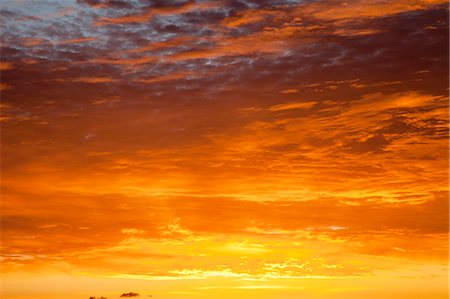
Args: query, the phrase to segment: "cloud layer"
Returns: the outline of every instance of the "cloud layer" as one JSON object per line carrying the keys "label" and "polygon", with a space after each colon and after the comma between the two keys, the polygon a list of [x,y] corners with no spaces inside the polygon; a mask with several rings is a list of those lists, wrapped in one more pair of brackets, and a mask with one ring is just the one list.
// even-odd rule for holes
{"label": "cloud layer", "polygon": [[[446,296],[448,228],[448,9],[445,1],[336,1],[332,0],[308,1],[278,0],[256,1],[146,1],[142,0],[8,1],[0,3],[2,23],[1,46],[2,198],[2,261],[5,298],[60,298],[63,285],[73,298],[86,298],[93,292],[111,298],[131,288],[143,296],[154,294],[165,298],[234,297],[243,298],[409,298],[427,288],[428,299]],[[19,286],[24,279],[30,284],[27,290]]]}

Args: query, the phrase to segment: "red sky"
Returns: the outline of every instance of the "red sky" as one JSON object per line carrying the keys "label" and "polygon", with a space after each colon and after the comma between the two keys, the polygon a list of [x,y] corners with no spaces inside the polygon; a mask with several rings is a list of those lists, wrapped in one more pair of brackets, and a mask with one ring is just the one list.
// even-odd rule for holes
{"label": "red sky", "polygon": [[262,298],[355,299],[448,298],[448,3],[441,0],[303,0],[231,0],[227,1],[123,0],[4,0],[0,2],[1,32],[1,230],[2,298],[9,299],[116,297],[131,291],[155,298]]}

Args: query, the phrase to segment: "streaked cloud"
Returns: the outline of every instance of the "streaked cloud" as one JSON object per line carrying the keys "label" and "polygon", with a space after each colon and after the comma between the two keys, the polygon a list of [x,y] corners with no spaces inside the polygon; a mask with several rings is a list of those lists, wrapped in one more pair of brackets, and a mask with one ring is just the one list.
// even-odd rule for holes
{"label": "streaked cloud", "polygon": [[269,108],[268,109],[268,110],[273,111],[279,111],[295,109],[307,109],[312,108],[315,104],[316,106],[317,102],[299,102],[295,103],[290,103],[275,105]]}

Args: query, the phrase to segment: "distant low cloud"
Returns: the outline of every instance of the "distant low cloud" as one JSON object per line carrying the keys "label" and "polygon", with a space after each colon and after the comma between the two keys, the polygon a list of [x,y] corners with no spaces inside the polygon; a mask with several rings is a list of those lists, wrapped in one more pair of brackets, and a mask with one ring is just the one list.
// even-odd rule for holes
{"label": "distant low cloud", "polygon": [[119,297],[123,298],[136,297],[141,296],[137,293],[131,292],[127,293],[124,293]]}

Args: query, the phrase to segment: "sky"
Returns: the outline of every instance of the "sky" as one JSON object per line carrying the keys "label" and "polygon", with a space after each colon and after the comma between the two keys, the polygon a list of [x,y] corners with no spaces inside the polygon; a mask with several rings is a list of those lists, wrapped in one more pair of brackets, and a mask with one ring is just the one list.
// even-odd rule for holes
{"label": "sky", "polygon": [[158,0],[0,0],[1,49],[1,276],[0,295],[6,299],[73,299],[133,297],[163,299],[376,299],[448,299],[448,122],[448,2],[441,0],[237,0],[215,1]]}

